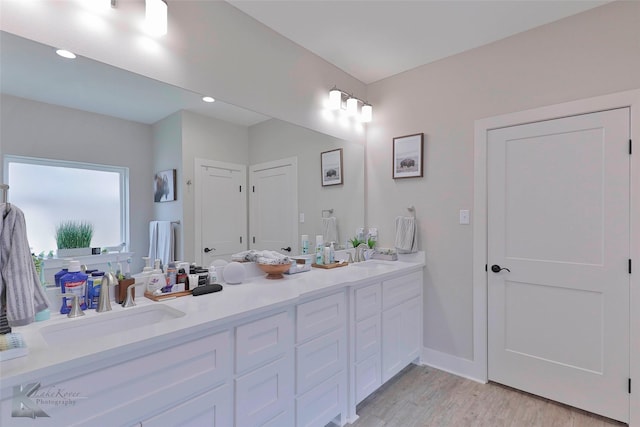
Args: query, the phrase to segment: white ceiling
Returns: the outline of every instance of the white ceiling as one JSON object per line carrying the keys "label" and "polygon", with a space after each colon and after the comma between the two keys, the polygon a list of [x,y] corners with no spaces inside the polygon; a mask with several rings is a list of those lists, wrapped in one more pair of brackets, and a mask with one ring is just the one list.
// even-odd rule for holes
{"label": "white ceiling", "polygon": [[[503,1],[485,0],[414,1],[352,0],[323,1],[311,0],[279,1],[227,1],[232,5],[365,83],[370,83],[407,70],[603,4],[609,1],[577,0],[507,0]],[[158,121],[179,110],[187,110],[249,127],[270,117],[218,101],[212,104],[202,103],[200,95],[82,57],[69,61],[56,56],[52,47],[21,38],[10,33],[0,32],[0,88],[3,93],[44,102],[150,124]]]}
{"label": "white ceiling", "polygon": [[373,0],[350,1],[346,0],[261,0],[227,0],[230,4],[303,47],[313,52],[364,83],[368,84],[402,72],[563,18],[609,2],[588,0],[440,0],[389,1]]}

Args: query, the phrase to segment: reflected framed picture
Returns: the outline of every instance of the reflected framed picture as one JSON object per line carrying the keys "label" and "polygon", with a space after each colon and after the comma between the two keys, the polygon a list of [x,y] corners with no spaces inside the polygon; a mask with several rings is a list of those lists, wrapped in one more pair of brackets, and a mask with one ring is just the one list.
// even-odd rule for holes
{"label": "reflected framed picture", "polygon": [[393,179],[423,177],[423,159],[424,137],[423,133],[422,133],[393,138]]}
{"label": "reflected framed picture", "polygon": [[321,160],[322,186],[330,186],[343,184],[343,150],[342,148],[324,152],[321,153]]}
{"label": "reflected framed picture", "polygon": [[176,201],[176,196],[175,188],[176,186],[176,170],[174,169],[157,172],[154,176],[154,202],[159,202]]}

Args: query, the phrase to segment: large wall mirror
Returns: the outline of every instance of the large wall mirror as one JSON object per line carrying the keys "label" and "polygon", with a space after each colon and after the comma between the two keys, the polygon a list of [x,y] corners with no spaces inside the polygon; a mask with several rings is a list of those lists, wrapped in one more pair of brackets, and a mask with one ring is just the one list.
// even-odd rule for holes
{"label": "large wall mirror", "polygon": [[[273,209],[262,211],[260,228],[272,230],[278,222],[287,222],[291,240],[273,243],[291,247],[291,253],[299,253],[300,235],[307,234],[313,242],[315,235],[325,233],[328,222],[322,217],[336,217],[338,243],[342,244],[364,224],[364,146],[335,138],[293,124],[222,102],[205,103],[198,94],[82,57],[70,60],[56,56],[55,48],[0,31],[0,76],[1,100],[0,153],[4,156],[20,156],[126,167],[128,171],[128,219],[122,229],[138,259],[147,253],[149,221],[156,219],[181,221],[177,231],[177,256],[188,261],[208,261],[201,251],[210,245],[203,236],[206,232],[206,224],[225,224],[233,218],[245,219],[243,232],[238,240],[243,248],[250,248],[258,229],[257,223],[249,218],[249,212],[260,204]],[[245,166],[246,203],[242,212],[224,191],[211,196],[201,192],[203,164],[210,161],[219,164]],[[153,197],[153,177],[157,171],[176,169],[176,201],[156,204]],[[343,185],[322,186],[321,153],[340,149],[344,160],[341,169]],[[294,191],[275,179],[266,179],[271,166],[293,159],[296,167]],[[277,198],[255,199],[249,194],[260,178]],[[291,200],[295,203],[294,209],[285,211],[279,207]],[[55,180],[41,179],[37,185],[46,186]],[[267,232],[263,240],[266,247],[270,238]],[[6,181],[8,171],[3,166],[2,175]],[[45,205],[47,200],[34,200]]]}

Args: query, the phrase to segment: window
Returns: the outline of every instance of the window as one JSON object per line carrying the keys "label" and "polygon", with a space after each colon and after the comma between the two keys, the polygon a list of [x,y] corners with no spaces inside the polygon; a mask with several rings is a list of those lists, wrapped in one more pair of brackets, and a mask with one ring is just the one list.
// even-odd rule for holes
{"label": "window", "polygon": [[96,247],[118,246],[122,243],[128,244],[128,168],[85,163],[5,155],[4,160],[5,181],[10,187],[7,200],[22,210],[25,215],[29,243],[35,253],[56,251],[55,230],[57,225],[64,221],[74,220],[90,222],[94,229],[91,246]]}

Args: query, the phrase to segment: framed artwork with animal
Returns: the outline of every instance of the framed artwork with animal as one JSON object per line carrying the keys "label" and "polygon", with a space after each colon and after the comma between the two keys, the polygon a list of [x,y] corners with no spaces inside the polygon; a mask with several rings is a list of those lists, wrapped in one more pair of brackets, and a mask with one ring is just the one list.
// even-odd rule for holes
{"label": "framed artwork with animal", "polygon": [[423,177],[423,164],[424,134],[420,133],[399,137],[393,138],[393,178],[396,179],[404,178]]}
{"label": "framed artwork with animal", "polygon": [[322,176],[321,178],[322,186],[330,186],[343,184],[343,150],[342,148],[324,152],[321,153],[321,170]]}
{"label": "framed artwork with animal", "polygon": [[154,202],[159,202],[176,201],[176,196],[175,188],[176,184],[176,169],[171,169],[155,173],[154,179]]}

